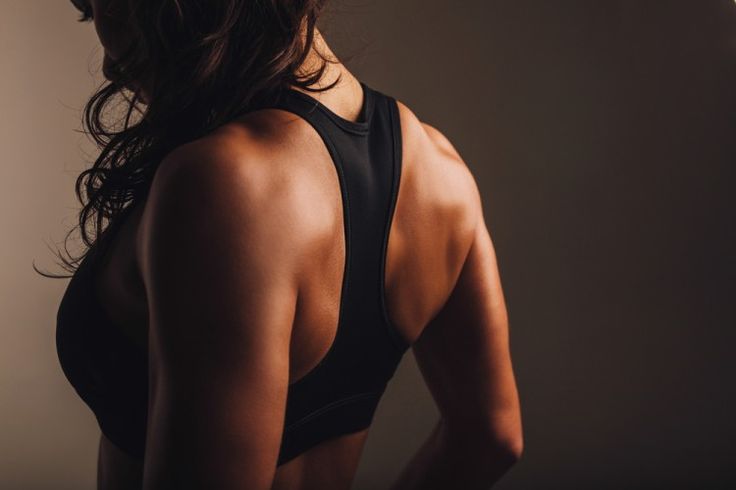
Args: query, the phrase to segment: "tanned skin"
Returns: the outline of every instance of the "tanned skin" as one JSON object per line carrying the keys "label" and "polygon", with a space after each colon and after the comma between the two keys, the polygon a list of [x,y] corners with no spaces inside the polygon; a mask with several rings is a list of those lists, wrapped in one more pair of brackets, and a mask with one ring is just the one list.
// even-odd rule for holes
{"label": "tanned skin", "polygon": [[[264,109],[247,114],[205,137],[177,148],[160,163],[148,197],[121,224],[95,278],[100,301],[110,317],[133,337],[149,342],[150,388],[148,430],[145,461],[134,460],[101,435],[98,464],[98,490],[166,489],[347,490],[353,479],[369,429],[327,440],[280,467],[276,467],[288,386],[310,371],[327,351],[336,333],[345,250],[341,196],[336,170],[324,143],[308,122],[284,110]],[[386,270],[386,300],[390,319],[412,343],[413,354],[441,414],[436,426],[390,490],[487,489],[521,456],[523,446],[519,400],[511,363],[507,314],[493,245],[485,222],[479,190],[467,165],[442,132],[420,121],[407,106],[399,102],[403,147],[401,183],[388,243]],[[325,72],[324,85],[342,74],[344,80],[328,92],[313,95],[339,116],[355,121],[363,103],[359,81],[338,61]],[[106,57],[114,58],[126,41],[117,17],[102,12],[120,12],[113,0],[92,0],[95,22]],[[318,31],[316,48],[336,60]],[[305,62],[305,69],[318,61],[314,52]]]}

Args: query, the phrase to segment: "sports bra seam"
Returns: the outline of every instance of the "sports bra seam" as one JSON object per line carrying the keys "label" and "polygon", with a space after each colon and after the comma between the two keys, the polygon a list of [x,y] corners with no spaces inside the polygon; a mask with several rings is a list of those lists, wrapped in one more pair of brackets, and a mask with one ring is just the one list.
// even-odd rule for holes
{"label": "sports bra seam", "polygon": [[339,407],[377,396],[381,395],[382,391],[370,391],[351,395],[331,402],[307,414],[300,419],[284,427],[284,432],[288,431],[301,426],[319,416],[329,412]]}

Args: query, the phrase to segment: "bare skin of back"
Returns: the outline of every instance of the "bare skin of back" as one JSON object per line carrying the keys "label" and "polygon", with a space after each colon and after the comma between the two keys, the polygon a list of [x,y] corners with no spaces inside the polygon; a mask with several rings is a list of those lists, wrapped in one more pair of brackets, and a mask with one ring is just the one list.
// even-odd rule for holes
{"label": "bare skin of back", "polygon": [[[390,319],[411,342],[414,355],[442,416],[435,429],[392,488],[398,490],[445,488],[486,489],[521,455],[521,427],[518,398],[510,360],[506,311],[491,240],[483,218],[479,192],[468,167],[442,133],[420,121],[408,107],[399,102],[403,147],[402,174],[396,208],[389,236],[386,269],[386,298]],[[318,363],[335,338],[345,251],[341,195],[336,170],[323,141],[306,121],[286,111],[267,109],[247,114],[197,143],[202,152],[209,146],[247,160],[254,151],[268,152],[276,170],[299,175],[300,188],[310,199],[309,215],[303,218],[314,231],[300,277],[297,303],[289,343],[289,384],[296,381]],[[146,203],[142,203],[121,224],[109,252],[97,270],[96,283],[100,303],[119,328],[143,344],[148,334],[149,316],[141,253],[145,232]],[[326,441],[274,470],[272,490],[348,490],[353,480],[369,429]],[[130,458],[102,435],[99,443],[98,490],[129,490],[143,488],[143,463]],[[345,80],[324,94],[310,94],[343,118],[355,121],[362,105],[362,92],[357,80],[341,65],[333,66],[326,76],[340,70]],[[256,151],[252,143],[254,137],[263,140]]]}

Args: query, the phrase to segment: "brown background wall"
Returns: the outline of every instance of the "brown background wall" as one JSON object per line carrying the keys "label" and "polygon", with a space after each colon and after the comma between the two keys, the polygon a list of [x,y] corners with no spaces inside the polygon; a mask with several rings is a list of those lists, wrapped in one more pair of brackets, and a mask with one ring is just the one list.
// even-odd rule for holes
{"label": "brown background wall", "polygon": [[[736,342],[736,218],[733,188],[736,175],[736,5],[732,0],[518,1],[339,0],[325,19],[326,35],[340,56],[361,53],[348,65],[369,84],[402,100],[426,121],[445,132],[471,167],[481,187],[488,224],[497,250],[510,316],[512,350],[523,404],[526,444],[524,460],[497,486],[501,489],[735,488],[736,482],[736,394],[734,349]],[[98,431],[93,418],[63,377],[54,350],[55,312],[66,282],[40,278],[31,269],[31,259],[43,268],[53,265],[44,241],[58,244],[77,211],[71,187],[91,147],[72,129],[79,128],[79,111],[94,85],[89,70],[97,71],[100,55],[91,25],[78,25],[67,2],[0,0],[0,217],[2,269],[0,287],[0,488],[92,490]],[[438,414],[409,354],[379,408],[354,490],[384,489],[426,436]]]}

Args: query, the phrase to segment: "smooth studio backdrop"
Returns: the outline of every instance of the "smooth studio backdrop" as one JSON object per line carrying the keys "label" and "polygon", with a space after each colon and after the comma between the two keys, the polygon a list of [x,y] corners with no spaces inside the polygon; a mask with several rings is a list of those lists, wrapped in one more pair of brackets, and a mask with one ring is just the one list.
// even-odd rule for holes
{"label": "smooth studio backdrop", "polygon": [[[734,199],[736,152],[736,4],[731,0],[524,1],[334,0],[323,23],[327,39],[361,79],[409,105],[419,117],[447,134],[471,168],[481,189],[487,221],[497,252],[510,318],[512,352],[522,401],[526,444],[523,459],[499,484],[498,489],[736,489],[736,394],[734,348],[736,344],[736,203]],[[57,245],[76,217],[73,181],[95,151],[79,130],[81,107],[99,79],[99,50],[92,26],[79,24],[69,1],[0,0],[0,459],[0,489],[93,490],[98,432],[93,416],[61,374],[54,346],[55,314],[67,280],[44,279],[33,272],[31,263],[56,272],[47,244]],[[380,404],[353,489],[385,489],[431,430],[438,414],[409,353]]]}

